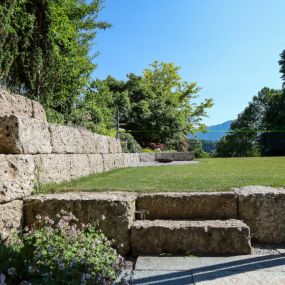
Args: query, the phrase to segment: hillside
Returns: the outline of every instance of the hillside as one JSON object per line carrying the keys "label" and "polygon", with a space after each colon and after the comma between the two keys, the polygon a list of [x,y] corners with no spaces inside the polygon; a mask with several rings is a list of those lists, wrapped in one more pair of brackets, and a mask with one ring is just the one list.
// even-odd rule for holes
{"label": "hillside", "polygon": [[196,136],[201,140],[205,140],[218,141],[222,137],[229,131],[232,120],[230,120],[220,124],[207,127],[207,132],[205,133],[197,133]]}

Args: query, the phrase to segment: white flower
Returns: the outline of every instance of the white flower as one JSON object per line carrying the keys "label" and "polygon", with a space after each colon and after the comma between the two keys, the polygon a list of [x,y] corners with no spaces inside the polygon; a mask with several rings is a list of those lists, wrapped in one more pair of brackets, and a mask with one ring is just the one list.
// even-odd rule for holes
{"label": "white flower", "polygon": [[23,281],[18,285],[31,285],[33,284],[27,281]]}
{"label": "white flower", "polygon": [[92,278],[92,275],[88,273],[83,273],[81,276],[81,283],[79,284],[83,285],[87,284],[87,281]]}
{"label": "white flower", "polygon": [[102,214],[101,220],[105,220],[107,218],[103,215]]}
{"label": "white flower", "polygon": [[7,271],[8,275],[12,275],[11,276],[16,274],[16,269],[13,267],[9,268]]}
{"label": "white flower", "polygon": [[36,219],[39,220],[43,219],[42,218],[39,214],[37,216],[36,214]]}
{"label": "white flower", "polygon": [[1,273],[0,274],[0,285],[6,285],[6,281],[5,283],[6,278],[5,274]]}

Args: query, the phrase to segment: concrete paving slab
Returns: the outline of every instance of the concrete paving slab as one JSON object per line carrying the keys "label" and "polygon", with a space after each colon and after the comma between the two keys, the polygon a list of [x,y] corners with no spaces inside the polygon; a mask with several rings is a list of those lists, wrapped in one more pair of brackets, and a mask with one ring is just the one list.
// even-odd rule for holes
{"label": "concrete paving slab", "polygon": [[246,255],[242,256],[220,257],[158,257],[142,256],[138,257],[135,269],[138,270],[170,271],[187,271],[199,273],[199,272],[226,271],[252,271],[259,270],[266,271],[285,272],[285,256],[281,255]]}
{"label": "concrete paving slab", "polygon": [[243,272],[231,271],[220,271],[222,272],[198,273],[193,275],[194,281],[196,285],[270,285],[281,285],[285,284],[285,272],[281,272],[275,271],[271,272],[263,271]]}
{"label": "concrete paving slab", "polygon": [[128,283],[131,285],[148,285],[152,284],[175,285],[190,285],[194,284],[193,279],[191,272],[187,271],[141,271],[135,270],[133,276],[133,278],[131,282]]}

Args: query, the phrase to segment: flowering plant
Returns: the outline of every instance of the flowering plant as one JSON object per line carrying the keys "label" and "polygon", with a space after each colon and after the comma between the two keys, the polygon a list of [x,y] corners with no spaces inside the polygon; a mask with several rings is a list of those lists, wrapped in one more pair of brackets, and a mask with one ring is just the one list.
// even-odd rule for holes
{"label": "flowering plant", "polygon": [[78,220],[71,214],[62,210],[55,220],[37,216],[38,224],[37,229],[27,228],[21,233],[12,237],[9,242],[0,242],[0,285],[21,284],[19,285],[38,284],[65,284],[69,285],[82,284],[111,284],[116,279],[124,264],[123,258],[118,255],[102,232],[96,226],[86,225],[82,224],[78,226]]}

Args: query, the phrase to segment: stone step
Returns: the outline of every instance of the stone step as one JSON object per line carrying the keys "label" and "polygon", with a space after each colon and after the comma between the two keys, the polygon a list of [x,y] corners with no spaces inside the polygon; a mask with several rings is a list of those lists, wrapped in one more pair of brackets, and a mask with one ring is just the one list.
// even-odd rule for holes
{"label": "stone step", "polygon": [[141,219],[154,220],[159,219],[168,220],[187,220],[192,219],[199,220],[238,219],[237,215],[238,211],[237,206],[237,197],[236,193],[230,191],[228,192],[214,192],[170,193],[161,193],[143,194],[138,196],[136,204],[137,213],[142,213],[137,215],[137,219]]}
{"label": "stone step", "polygon": [[131,246],[134,255],[140,255],[168,253],[173,254],[186,254],[227,255],[242,255],[251,253],[250,229],[246,224],[238,220],[186,220],[136,220],[131,229]]}

